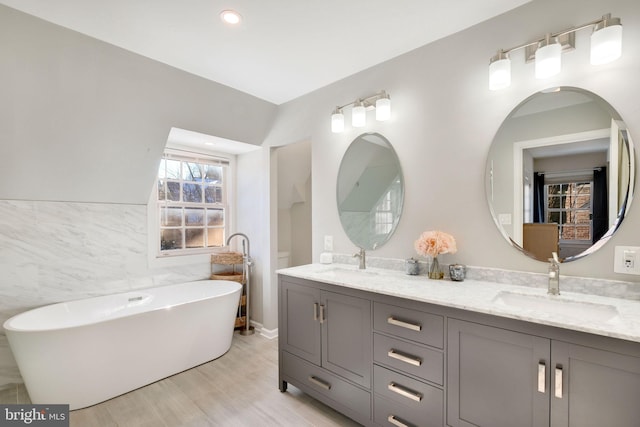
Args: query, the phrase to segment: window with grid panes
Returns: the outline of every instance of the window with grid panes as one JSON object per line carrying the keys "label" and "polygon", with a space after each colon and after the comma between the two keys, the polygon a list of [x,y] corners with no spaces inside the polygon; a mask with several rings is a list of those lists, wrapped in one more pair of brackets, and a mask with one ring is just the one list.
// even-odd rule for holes
{"label": "window with grid panes", "polygon": [[160,233],[160,254],[176,254],[198,252],[205,249],[224,245],[227,208],[227,180],[229,163],[226,159],[203,158],[191,158],[166,152],[161,161],[158,174],[158,201]]}
{"label": "window with grid panes", "polygon": [[576,183],[546,184],[547,202],[547,218],[546,222],[559,224],[559,236],[560,240],[569,241],[592,241],[592,182],[574,182]]}

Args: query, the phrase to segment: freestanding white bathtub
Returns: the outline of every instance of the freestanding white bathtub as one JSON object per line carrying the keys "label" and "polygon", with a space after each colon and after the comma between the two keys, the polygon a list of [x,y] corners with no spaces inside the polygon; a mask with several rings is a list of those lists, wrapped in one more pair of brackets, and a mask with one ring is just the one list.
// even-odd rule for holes
{"label": "freestanding white bathtub", "polygon": [[38,404],[69,404],[71,410],[90,406],[217,358],[227,352],[231,344],[238,305],[242,287],[237,282],[205,280],[55,304],[31,310],[12,317],[4,323],[7,337],[32,402]]}

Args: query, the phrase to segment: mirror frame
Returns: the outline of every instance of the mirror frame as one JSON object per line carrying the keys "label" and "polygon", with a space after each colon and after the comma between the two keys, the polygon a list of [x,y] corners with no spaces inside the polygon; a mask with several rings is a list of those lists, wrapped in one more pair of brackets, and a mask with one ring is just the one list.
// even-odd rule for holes
{"label": "mirror frame", "polygon": [[[621,116],[607,101],[593,92],[580,88],[567,86],[536,92],[519,103],[505,118],[495,134],[487,156],[485,175],[485,195],[494,223],[507,242],[513,247],[530,258],[544,262],[549,260],[537,257],[527,251],[515,241],[522,233],[515,236],[512,231],[511,235],[501,224],[499,213],[495,211],[495,205],[493,200],[494,166],[493,162],[499,135],[504,131],[506,123],[511,119],[528,103],[533,99],[543,94],[547,95],[551,92],[570,91],[578,92],[590,97],[600,103],[603,110],[608,112],[612,121],[618,121],[625,124],[623,130],[628,136],[624,143],[628,157],[629,164],[628,169],[629,175],[623,202],[619,205],[618,214],[615,221],[610,220],[608,229],[602,237],[583,251],[575,255],[569,256],[560,261],[567,262],[577,260],[598,250],[614,235],[628,213],[632,202],[636,177],[635,169],[637,166],[636,153],[630,133]],[[513,215],[523,212],[523,206],[516,210],[515,206],[519,199],[521,204],[524,202],[523,189],[517,186],[524,187],[523,168],[519,172],[515,170],[518,164],[522,165],[522,159],[516,159],[512,154],[511,158],[514,163],[513,177],[514,199]],[[511,143],[512,147],[521,142],[515,140]],[[563,137],[563,133],[556,136]]]}
{"label": "mirror frame", "polygon": [[[397,154],[389,140],[381,134],[374,132],[367,132],[359,135],[352,141],[343,156],[339,167],[336,185],[336,204],[341,225],[346,234],[354,245],[365,250],[371,250],[378,249],[388,241],[396,230],[403,212],[405,191],[404,177],[399,158]],[[366,241],[360,239],[361,235],[355,232],[349,227],[344,218],[344,211],[341,207],[341,187],[345,185],[345,170],[355,168],[352,162],[355,158],[353,153],[359,143],[365,142],[371,144],[376,144],[375,142],[367,141],[366,136],[378,137],[385,144],[377,144],[389,150],[389,154],[393,156],[393,160],[397,169],[397,173],[393,179],[397,178],[400,190],[397,199],[390,202],[395,204],[394,215],[391,227],[385,234],[377,235],[385,237],[374,240],[370,228]],[[388,185],[387,187],[379,189],[381,193],[386,192],[392,185]],[[369,216],[377,204],[373,204],[367,212]],[[367,168],[368,164],[362,164],[360,169],[364,172]],[[359,180],[363,177],[360,174],[356,183],[359,187]]]}

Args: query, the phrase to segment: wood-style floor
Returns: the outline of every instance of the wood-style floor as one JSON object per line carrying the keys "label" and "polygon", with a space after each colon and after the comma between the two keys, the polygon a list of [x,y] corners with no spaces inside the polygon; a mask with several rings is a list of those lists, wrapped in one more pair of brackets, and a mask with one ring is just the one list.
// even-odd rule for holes
{"label": "wood-style floor", "polygon": [[[242,336],[236,333],[230,351],[218,359],[97,405],[70,412],[70,426],[75,427],[134,427],[223,426],[228,427],[261,426],[359,426],[356,423],[306,395],[289,384],[287,393],[281,393],[278,388],[278,367],[277,340],[269,340],[258,335]],[[0,393],[0,403],[30,403],[21,386]]]}

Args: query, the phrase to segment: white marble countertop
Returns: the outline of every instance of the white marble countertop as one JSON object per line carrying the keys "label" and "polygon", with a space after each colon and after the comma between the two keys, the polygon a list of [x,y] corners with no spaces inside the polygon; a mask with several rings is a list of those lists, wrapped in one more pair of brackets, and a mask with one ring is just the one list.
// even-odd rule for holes
{"label": "white marble countertop", "polygon": [[552,326],[633,341],[640,342],[640,301],[629,300],[579,293],[562,291],[562,276],[560,283],[561,295],[557,296],[548,295],[545,289],[474,280],[455,282],[448,280],[431,280],[424,276],[409,276],[400,271],[372,268],[358,270],[357,266],[341,264],[310,264],[278,270],[278,274],[323,282],[355,289],[445,306]]}

